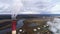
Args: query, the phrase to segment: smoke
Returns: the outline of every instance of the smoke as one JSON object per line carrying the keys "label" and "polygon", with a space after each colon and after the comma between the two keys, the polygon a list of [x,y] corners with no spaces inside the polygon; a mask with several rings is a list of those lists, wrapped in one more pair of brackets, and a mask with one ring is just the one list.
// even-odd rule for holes
{"label": "smoke", "polygon": [[16,17],[19,12],[22,12],[20,11],[23,5],[21,2],[21,0],[13,0],[12,7],[11,5],[12,12],[11,10],[12,16],[12,17]]}
{"label": "smoke", "polygon": [[60,34],[60,18],[56,18],[58,17],[54,18],[52,21],[48,21],[47,23],[49,26],[49,30],[53,32],[53,34]]}

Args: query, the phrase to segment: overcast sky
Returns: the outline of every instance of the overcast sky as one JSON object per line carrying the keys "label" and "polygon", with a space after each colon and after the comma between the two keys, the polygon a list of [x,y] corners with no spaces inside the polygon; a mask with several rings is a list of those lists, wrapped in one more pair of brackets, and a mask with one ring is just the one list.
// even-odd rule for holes
{"label": "overcast sky", "polygon": [[60,0],[0,0],[0,14],[60,14]]}

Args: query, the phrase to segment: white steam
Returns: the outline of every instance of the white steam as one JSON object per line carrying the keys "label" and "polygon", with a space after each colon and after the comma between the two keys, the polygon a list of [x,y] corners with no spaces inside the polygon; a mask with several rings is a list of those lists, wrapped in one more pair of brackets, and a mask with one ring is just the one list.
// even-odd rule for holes
{"label": "white steam", "polygon": [[52,20],[54,21],[48,21],[47,23],[49,26],[49,30],[53,32],[53,34],[60,34],[60,18],[57,18],[57,17]]}
{"label": "white steam", "polygon": [[12,17],[16,17],[17,15],[17,13],[18,15],[20,11],[21,13],[21,9],[23,5],[21,2],[21,0],[13,0],[13,2],[11,8],[12,6],[11,10],[12,8],[11,14],[12,12]]}

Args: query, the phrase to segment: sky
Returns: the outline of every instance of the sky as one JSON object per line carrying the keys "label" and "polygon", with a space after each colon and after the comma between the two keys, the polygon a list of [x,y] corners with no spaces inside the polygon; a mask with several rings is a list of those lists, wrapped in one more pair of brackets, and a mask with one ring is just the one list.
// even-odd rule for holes
{"label": "sky", "polygon": [[60,14],[60,0],[0,0],[0,14]]}

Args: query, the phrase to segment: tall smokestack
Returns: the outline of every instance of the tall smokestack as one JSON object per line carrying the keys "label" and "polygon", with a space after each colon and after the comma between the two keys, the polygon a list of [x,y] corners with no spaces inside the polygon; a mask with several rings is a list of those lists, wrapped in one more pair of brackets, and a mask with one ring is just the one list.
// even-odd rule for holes
{"label": "tall smokestack", "polygon": [[12,14],[12,34],[16,34],[16,16],[19,14],[22,7],[22,5],[21,0],[13,0],[12,7],[11,6],[12,10],[11,14],[12,12],[11,16]]}

